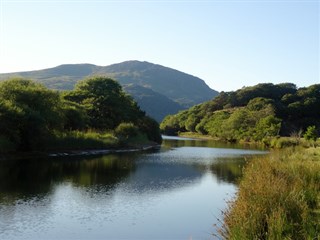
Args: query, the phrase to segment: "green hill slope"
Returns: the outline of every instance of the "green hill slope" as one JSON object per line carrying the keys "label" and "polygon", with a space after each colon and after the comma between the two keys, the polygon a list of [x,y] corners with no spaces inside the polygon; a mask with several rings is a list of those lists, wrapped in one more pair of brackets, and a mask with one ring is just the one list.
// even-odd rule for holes
{"label": "green hill slope", "polygon": [[167,67],[147,62],[131,61],[111,65],[109,66],[100,68],[97,74],[106,74],[118,80],[122,84],[129,84],[133,83],[145,87],[152,89],[154,91],[162,94],[174,101],[185,107],[189,107],[194,105],[211,99],[219,93],[209,88],[204,81],[199,78],[193,76]]}
{"label": "green hill slope", "polygon": [[174,114],[183,109],[182,106],[163,95],[153,91],[153,90],[134,84],[130,84],[128,85],[124,85],[123,89],[133,97],[143,111],[145,111],[148,115],[152,117],[160,123],[167,115]]}
{"label": "green hill slope", "polygon": [[221,92],[217,97],[210,101],[195,106],[187,110],[180,112],[175,115],[167,116],[161,124],[161,129],[167,134],[174,134],[187,131],[196,132],[209,135],[230,141],[243,140],[251,140],[260,141],[267,138],[279,135],[284,136],[288,136],[305,129],[309,126],[315,125],[320,130],[320,84],[316,84],[305,88],[297,88],[294,84],[290,83],[276,84],[266,83],[244,88],[231,92]]}

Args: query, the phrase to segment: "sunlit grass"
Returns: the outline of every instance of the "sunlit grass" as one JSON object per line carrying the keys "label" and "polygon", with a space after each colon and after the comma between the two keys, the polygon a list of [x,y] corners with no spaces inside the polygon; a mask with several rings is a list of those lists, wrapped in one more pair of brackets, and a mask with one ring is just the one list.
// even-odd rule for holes
{"label": "sunlit grass", "polygon": [[91,149],[95,149],[99,148],[103,149],[113,147],[117,147],[119,142],[117,138],[111,133],[102,133],[91,131],[84,132],[80,131],[72,131],[70,132],[66,132],[62,133],[60,132],[56,133],[54,138],[50,139],[51,143],[47,145],[52,147],[49,148],[56,150],[62,149],[65,150]]}
{"label": "sunlit grass", "polygon": [[240,184],[239,191],[235,200],[229,203],[229,209],[225,214],[224,225],[220,232],[223,239],[318,239],[320,236],[320,171],[320,149],[312,148],[307,149],[299,148],[298,150],[288,149],[272,153],[271,155],[261,159],[252,160],[248,165],[245,170],[243,179]]}

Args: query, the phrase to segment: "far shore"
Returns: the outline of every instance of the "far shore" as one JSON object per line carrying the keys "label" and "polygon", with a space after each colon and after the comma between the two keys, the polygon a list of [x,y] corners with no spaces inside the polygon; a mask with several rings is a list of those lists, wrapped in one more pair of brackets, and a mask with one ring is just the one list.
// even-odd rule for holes
{"label": "far shore", "polygon": [[123,153],[136,152],[147,151],[152,149],[156,149],[160,147],[160,145],[155,143],[149,143],[151,144],[146,144],[139,146],[129,146],[125,148],[105,149],[94,149],[72,150],[61,150],[45,152],[22,152],[8,153],[4,154],[0,153],[0,160],[20,159],[41,158],[54,158],[65,157],[82,156],[86,156],[101,155],[117,153]]}
{"label": "far shore", "polygon": [[131,148],[119,149],[103,149],[83,150],[65,151],[57,152],[53,152],[48,154],[48,157],[56,157],[75,156],[84,156],[89,155],[87,156],[94,155],[101,155],[115,153],[121,153],[134,152],[145,151],[153,149],[159,148],[160,145],[145,145],[143,146]]}

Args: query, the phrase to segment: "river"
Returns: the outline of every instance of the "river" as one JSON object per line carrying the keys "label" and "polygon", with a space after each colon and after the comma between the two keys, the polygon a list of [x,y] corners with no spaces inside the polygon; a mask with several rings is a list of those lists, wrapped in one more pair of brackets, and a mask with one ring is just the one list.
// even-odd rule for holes
{"label": "river", "polygon": [[247,149],[239,145],[229,145],[209,141],[170,137],[166,137],[160,149],[139,153],[124,153],[90,157],[36,159],[0,161],[0,240],[31,239],[210,239],[216,230],[213,224],[220,224],[217,219],[221,219],[221,213],[226,207],[226,201],[233,197],[237,189],[237,180],[241,177],[242,169],[246,160],[255,155],[266,154],[262,151]]}

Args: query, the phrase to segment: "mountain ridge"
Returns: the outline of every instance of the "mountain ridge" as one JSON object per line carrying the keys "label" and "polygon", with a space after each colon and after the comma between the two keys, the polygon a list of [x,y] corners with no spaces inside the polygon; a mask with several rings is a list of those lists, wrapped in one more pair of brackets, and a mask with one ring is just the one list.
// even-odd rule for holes
{"label": "mountain ridge", "polygon": [[[182,107],[179,108],[172,103],[169,108],[173,110],[165,113],[171,114],[175,114],[177,110],[185,109],[200,103],[210,100],[219,94],[218,92],[212,89],[201,79],[192,75],[182,72],[178,70],[145,61],[130,60],[105,66],[100,66],[88,63],[72,64],[62,64],[52,68],[38,70],[9,73],[0,74],[0,81],[12,77],[20,77],[29,78],[37,81],[52,89],[61,90],[72,90],[77,82],[92,75],[101,76],[105,76],[113,78],[119,82],[123,86],[133,84],[143,87],[142,93],[135,89],[135,95],[131,95],[137,100],[140,99],[140,105],[146,105],[141,103],[140,95],[148,89],[152,90],[156,96],[147,98],[149,101],[154,100],[159,100],[161,94],[164,106],[160,106],[155,103],[148,103],[149,110],[144,109],[152,118],[154,115],[149,114],[150,105],[157,105],[160,109],[164,109],[169,102],[165,97]],[[161,113],[155,118],[159,121],[163,120],[159,116],[165,115]],[[157,109],[153,109],[152,112],[156,112]]]}

